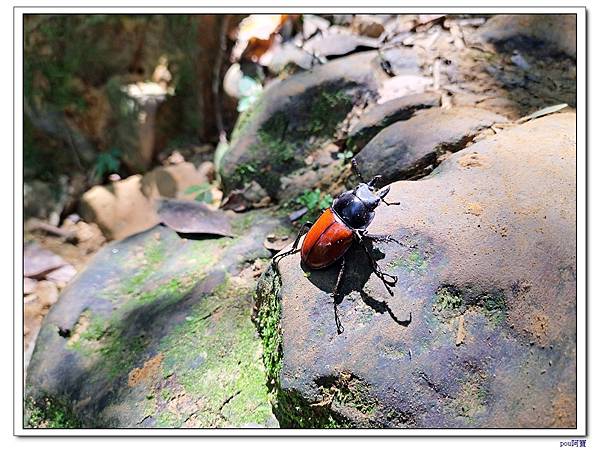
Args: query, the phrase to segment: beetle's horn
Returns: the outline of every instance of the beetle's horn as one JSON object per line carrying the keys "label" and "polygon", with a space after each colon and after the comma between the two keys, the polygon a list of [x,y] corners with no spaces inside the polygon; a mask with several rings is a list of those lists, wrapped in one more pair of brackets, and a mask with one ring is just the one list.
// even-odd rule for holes
{"label": "beetle's horn", "polygon": [[376,175],[370,182],[369,180],[368,186],[372,188],[381,180],[382,176],[380,175]]}
{"label": "beetle's horn", "polygon": [[390,190],[390,186],[389,185],[387,186],[379,191],[378,191],[377,195],[382,199],[388,194]]}

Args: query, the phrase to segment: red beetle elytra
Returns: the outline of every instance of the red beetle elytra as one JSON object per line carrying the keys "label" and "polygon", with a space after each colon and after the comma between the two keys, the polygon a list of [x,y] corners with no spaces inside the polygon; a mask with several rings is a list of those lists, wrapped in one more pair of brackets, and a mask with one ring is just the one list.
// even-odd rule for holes
{"label": "red beetle elytra", "polygon": [[365,245],[364,238],[375,241],[398,242],[390,236],[370,235],[366,230],[374,218],[376,209],[382,201],[388,206],[400,204],[386,202],[385,197],[390,191],[390,186],[377,190],[376,185],[381,178],[379,174],[366,184],[357,167],[356,161],[352,159],[352,166],[360,181],[359,185],[354,189],[343,193],[334,200],[332,206],[324,211],[314,224],[307,222],[302,227],[290,250],[274,257],[273,264],[285,257],[298,252],[298,245],[304,230],[310,226],[301,248],[301,260],[309,269],[322,269],[330,266],[341,258],[342,264],[332,295],[334,297],[335,317],[339,334],[343,330],[337,315],[337,304],[336,299],[345,268],[346,260],[344,256],[355,240],[362,246],[366,253],[373,271],[383,282],[389,293],[393,295],[390,286],[394,286],[397,281],[396,276],[382,272],[373,256]]}

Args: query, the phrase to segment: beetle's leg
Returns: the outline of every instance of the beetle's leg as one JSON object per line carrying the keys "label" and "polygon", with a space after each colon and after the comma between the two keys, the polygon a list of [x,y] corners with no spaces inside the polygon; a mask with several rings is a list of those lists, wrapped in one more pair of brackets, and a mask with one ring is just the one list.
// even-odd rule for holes
{"label": "beetle's leg", "polygon": [[342,260],[342,262],[340,270],[338,274],[337,280],[333,291],[332,294],[333,297],[337,297],[338,291],[340,287],[345,268],[345,256]]}
{"label": "beetle's leg", "polygon": [[377,194],[380,198],[382,202],[388,206],[396,205],[400,205],[400,202],[386,202],[385,197],[389,194],[390,190],[390,186],[389,185],[377,192]]}
{"label": "beetle's leg", "polygon": [[393,293],[390,287],[395,285],[399,277],[389,274],[382,272],[373,256],[369,250],[366,246],[360,233],[356,233],[357,238],[363,249],[367,255],[373,271],[377,277],[378,277],[383,281],[384,285],[389,293],[393,296]]}
{"label": "beetle's leg", "polygon": [[272,260],[272,265],[274,266],[280,260],[285,257],[298,252],[299,251],[298,246],[300,239],[304,233],[304,229],[312,227],[312,222],[305,222],[301,227],[295,240],[292,246],[292,249],[288,251],[281,254],[275,256]]}
{"label": "beetle's leg", "polygon": [[365,238],[369,239],[375,242],[393,242],[402,245],[404,245],[390,235],[369,234],[368,231],[364,231],[363,233],[362,231],[362,237]]}
{"label": "beetle's leg", "polygon": [[345,269],[345,261],[346,263],[345,256],[342,260],[342,263],[332,295],[334,303],[334,315],[338,334],[343,333],[344,329],[339,318],[337,304],[341,302],[342,299],[338,299],[338,291],[341,285],[341,283]]}

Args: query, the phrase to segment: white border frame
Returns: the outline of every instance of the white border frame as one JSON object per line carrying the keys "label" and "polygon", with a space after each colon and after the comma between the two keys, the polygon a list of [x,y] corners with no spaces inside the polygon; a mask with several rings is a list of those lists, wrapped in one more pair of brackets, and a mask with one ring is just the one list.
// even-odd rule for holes
{"label": "white border frame", "polygon": [[[466,7],[462,6],[424,7],[329,7],[319,6],[299,7],[295,6],[277,7],[264,5],[249,7],[220,6],[194,7],[133,6],[119,7],[61,7],[15,6],[13,10],[14,76],[14,137],[13,160],[14,182],[14,305],[13,311],[14,329],[14,387],[13,434],[20,436],[533,436],[582,437],[587,435],[587,408],[589,400],[586,396],[587,386],[587,287],[586,235],[587,179],[587,142],[586,138],[587,110],[586,94],[587,74],[587,28],[585,7]],[[23,355],[23,335],[22,331],[23,303],[22,299],[23,217],[22,203],[23,163],[22,141],[23,123],[23,45],[22,38],[24,14],[63,13],[91,14],[96,13],[142,14],[179,13],[201,14],[226,13],[359,13],[393,13],[400,14],[423,13],[474,13],[517,14],[535,13],[553,14],[577,14],[577,182],[577,314],[577,429],[339,429],[325,430],[257,429],[182,429],[29,429],[23,427],[23,393],[24,383],[22,379]]]}

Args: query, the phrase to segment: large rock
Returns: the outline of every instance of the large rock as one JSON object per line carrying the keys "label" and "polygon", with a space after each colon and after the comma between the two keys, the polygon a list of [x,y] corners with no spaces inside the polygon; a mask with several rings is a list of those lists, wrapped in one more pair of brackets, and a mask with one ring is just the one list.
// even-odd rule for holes
{"label": "large rock", "polygon": [[554,14],[514,15],[497,15],[489,19],[474,35],[471,39],[475,41],[481,41],[501,44],[508,43],[513,46],[533,45],[532,40],[541,41],[545,46],[549,46],[551,50],[563,52],[573,58],[576,58],[576,14]]}
{"label": "large rock", "polygon": [[278,199],[282,175],[287,175],[305,166],[306,157],[334,137],[338,127],[355,105],[365,98],[376,96],[379,79],[388,77],[381,67],[378,52],[363,52],[318,66],[313,69],[274,83],[264,91],[260,99],[241,115],[233,133],[230,146],[224,153],[219,152],[216,158],[216,166],[227,194],[253,180],[257,181],[271,197]]}
{"label": "large rock", "polygon": [[409,95],[401,97],[379,104],[375,104],[365,110],[358,120],[351,127],[348,133],[348,139],[347,146],[354,151],[362,149],[379,131],[391,124],[400,121],[406,120],[413,116],[418,110],[434,107],[440,105],[440,95],[432,92]]}
{"label": "large rock", "polygon": [[418,112],[415,116],[407,120],[394,123],[381,131],[358,153],[356,159],[364,177],[369,179],[378,174],[383,176],[382,182],[387,183],[414,176],[427,166],[435,164],[438,157],[448,152],[453,152],[464,148],[478,133],[496,123],[506,122],[506,118],[486,110],[467,107],[458,107],[449,109],[436,108]]}
{"label": "large rock", "polygon": [[379,279],[372,274],[364,253],[357,248],[348,253],[339,314],[345,332],[337,334],[331,294],[340,265],[328,269],[303,272],[298,254],[279,262],[280,278],[268,271],[259,284],[258,295],[260,306],[258,321],[265,344],[265,363],[277,394],[276,412],[282,426],[312,426],[572,428],[576,426],[576,240],[575,113],[548,116],[510,129],[448,157],[429,177],[416,181],[394,182],[388,200],[401,203],[396,207],[381,206],[370,229],[371,233],[391,233],[400,243],[375,244],[374,254],[382,268],[400,277],[390,297]]}
{"label": "large rock", "polygon": [[280,228],[279,221],[262,212],[237,215],[233,219],[235,238],[184,239],[168,228],[160,226],[105,247],[90,264],[64,291],[44,321],[29,368],[26,383],[27,425],[32,426],[134,427],[211,427],[276,426],[267,397],[266,379],[261,362],[261,345],[251,320],[252,298],[262,259],[271,255],[263,246],[265,236]]}
{"label": "large rock", "polygon": [[142,189],[143,176],[135,175],[126,179],[114,182],[107,186],[94,186],[82,196],[79,208],[79,212],[85,221],[96,223],[108,239],[121,239],[149,228],[157,224],[159,220],[153,205],[153,201],[150,197],[145,195]]}

